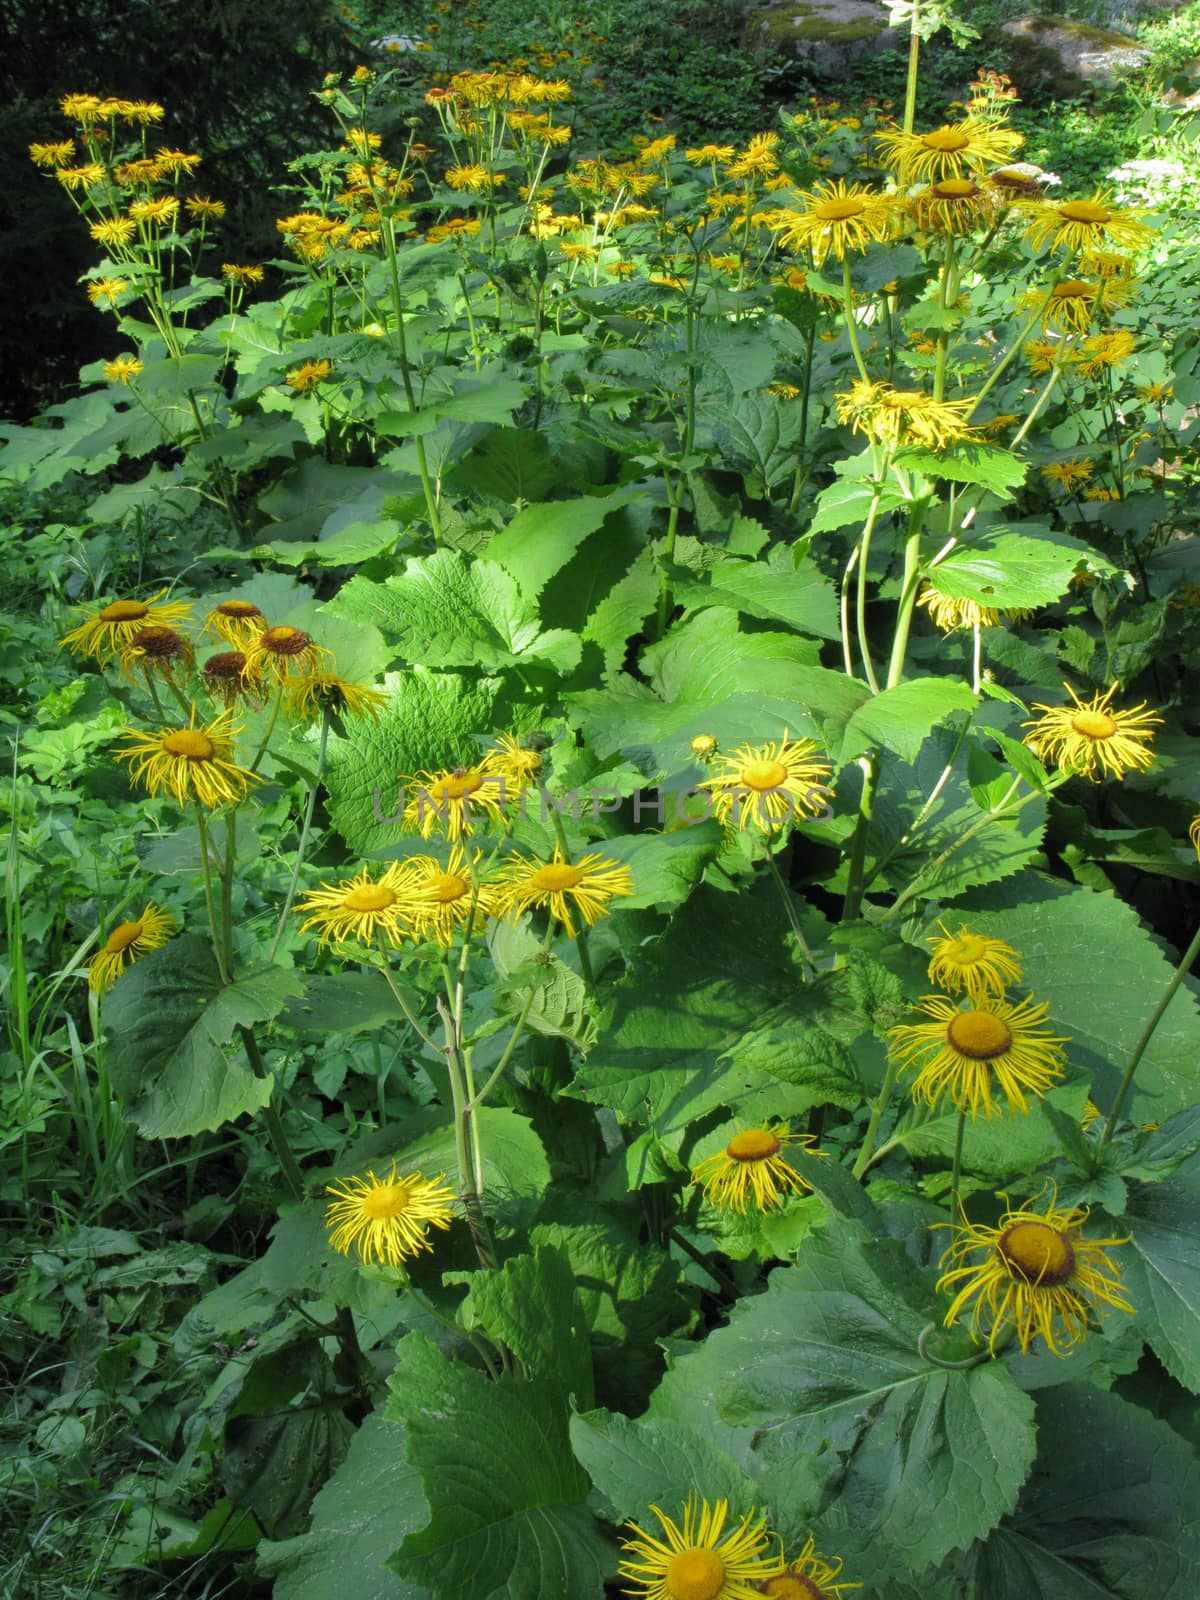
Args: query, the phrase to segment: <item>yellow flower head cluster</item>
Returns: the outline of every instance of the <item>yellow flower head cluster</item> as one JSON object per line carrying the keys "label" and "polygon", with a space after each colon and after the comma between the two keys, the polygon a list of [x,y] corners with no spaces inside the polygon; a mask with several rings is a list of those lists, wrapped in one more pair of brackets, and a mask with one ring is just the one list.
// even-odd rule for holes
{"label": "yellow flower head cluster", "polygon": [[901,390],[886,382],[874,383],[859,378],[848,393],[838,397],[839,418],[855,430],[890,446],[913,445],[936,450],[978,436],[966,421],[973,403],[969,401],[939,401],[921,391]]}
{"label": "yellow flower head cluster", "polygon": [[833,182],[820,182],[810,191],[800,192],[798,206],[785,208],[768,214],[768,224],[788,249],[810,251],[817,266],[831,253],[840,262],[850,251],[863,252],[872,241],[883,241],[893,229],[897,208],[892,197],[859,184],[848,185],[840,179]]}
{"label": "yellow flower head cluster", "polygon": [[1024,743],[1043,761],[1053,761],[1061,771],[1095,780],[1100,773],[1122,780],[1128,771],[1146,771],[1154,760],[1150,742],[1163,719],[1143,703],[1131,710],[1114,709],[1112,702],[1119,686],[1114,683],[1102,695],[1098,690],[1089,701],[1082,701],[1069,684],[1064,684],[1074,704],[1056,707],[1038,704],[1032,708],[1043,716],[1025,725]]}
{"label": "yellow flower head cluster", "polygon": [[898,129],[875,135],[884,163],[903,183],[918,182],[932,183],[978,174],[993,166],[1007,162],[1023,142],[1023,136],[1011,129],[1000,119],[968,115],[956,123],[948,123],[927,133],[904,132]]}

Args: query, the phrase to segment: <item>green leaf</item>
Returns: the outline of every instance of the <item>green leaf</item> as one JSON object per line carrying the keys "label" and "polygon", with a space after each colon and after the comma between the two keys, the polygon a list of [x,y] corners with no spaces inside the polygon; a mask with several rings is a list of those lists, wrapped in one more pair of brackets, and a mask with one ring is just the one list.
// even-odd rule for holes
{"label": "green leaf", "polygon": [[1122,1221],[1122,1233],[1127,1229],[1132,1242],[1115,1253],[1122,1268],[1125,1288],[1138,1313],[1138,1327],[1170,1374],[1191,1391],[1200,1393],[1200,1187],[1182,1176],[1164,1184],[1135,1186]]}
{"label": "green leaf", "polygon": [[[818,495],[814,514],[806,530],[808,536],[849,526],[862,526],[867,519],[876,491],[876,485],[861,480],[838,477]],[[880,497],[879,514],[889,512],[904,502],[896,489],[884,485]]]}
{"label": "green leaf", "polygon": [[593,1380],[588,1329],[576,1291],[575,1277],[565,1254],[550,1244],[541,1244],[525,1255],[510,1257],[497,1269],[470,1273],[468,1295],[458,1309],[458,1320],[466,1329],[481,1329],[499,1343],[506,1345],[521,1362],[529,1376],[558,1382],[576,1406],[587,1408],[593,1401]]}
{"label": "green leaf", "polygon": [[599,1033],[595,1006],[590,990],[579,975],[559,958],[544,950],[525,919],[517,923],[503,921],[495,923],[489,933],[489,947],[500,981],[494,996],[494,1009],[499,1015],[514,1019],[525,1011],[525,1026],[544,1036],[565,1038],[584,1054],[594,1044]]}
{"label": "green leaf", "polygon": [[1014,530],[997,532],[956,548],[928,574],[931,583],[948,598],[969,600],[993,609],[1034,609],[1051,604],[1067,592],[1076,569],[1083,561],[1110,574],[1117,571],[1089,546],[1064,534],[1028,533]]}
{"label": "green leaf", "polygon": [[634,893],[617,902],[622,909],[648,907],[662,909],[677,906],[687,899],[720,849],[723,834],[720,825],[712,818],[662,833],[627,833],[602,842],[605,856],[628,866],[632,872]]}
{"label": "green leaf", "polygon": [[235,1505],[256,1512],[269,1534],[283,1537],[301,1530],[314,1496],[343,1458],[354,1429],[343,1413],[349,1396],[334,1387],[332,1366],[319,1340],[307,1331],[287,1345],[252,1359],[240,1383],[225,1396],[232,1402],[226,1416],[220,1474],[227,1493]]}
{"label": "green leaf", "polygon": [[675,1420],[651,1418],[635,1421],[601,1409],[570,1418],[570,1436],[575,1455],[611,1508],[613,1521],[635,1520],[644,1527],[656,1528],[653,1518],[646,1519],[649,1508],[655,1504],[677,1520],[690,1494],[709,1500],[725,1499],[730,1502],[734,1519],[755,1504],[754,1485],[735,1460],[714,1445],[701,1427],[690,1428]]}
{"label": "green leaf", "polygon": [[921,678],[902,683],[869,699],[852,714],[845,728],[837,763],[844,764],[873,746],[880,745],[893,751],[910,764],[916,761],[921,747],[933,727],[956,710],[972,710],[977,698],[965,682],[951,678]]}
{"label": "green leaf", "polygon": [[[1092,1096],[1101,1107],[1113,1103],[1124,1068],[1150,1013],[1172,977],[1173,966],[1141,926],[1135,910],[1115,896],[1057,882],[1029,871],[968,899],[962,907],[976,931],[1004,940],[1021,954],[1026,980],[1038,1000],[1047,1000],[1055,1031],[1069,1037],[1067,1049],[1073,1068],[1092,1074]],[[1170,1002],[1139,1062],[1128,1113],[1133,1121],[1160,1121],[1196,1102],[1200,1040],[1200,1014],[1186,986],[1181,986]]]}
{"label": "green leaf", "polygon": [[446,1360],[428,1338],[412,1332],[400,1343],[386,1411],[406,1424],[408,1462],[420,1472],[431,1515],[427,1527],[408,1536],[389,1564],[408,1581],[431,1586],[440,1600],[545,1600],[549,1596],[570,1596],[572,1600],[601,1600],[605,1578],[613,1568],[613,1552],[600,1535],[585,1501],[590,1484],[570,1451],[565,1406],[557,1386],[539,1381],[491,1380],[476,1370]]}
{"label": "green leaf", "polygon": [[535,603],[526,597],[506,571],[491,560],[473,560],[458,551],[442,549],[431,556],[409,559],[404,572],[381,583],[364,577],[355,578],[339,593],[334,607],[339,615],[371,624],[398,642],[406,662],[432,667],[479,666],[492,670],[512,665],[545,664],[565,674],[578,662],[581,646],[578,637],[562,629],[543,632]]}
{"label": "green leaf", "polygon": [[240,1058],[241,1046],[232,1056],[225,1048],[238,1026],[251,1027],[276,1015],[288,999],[302,992],[299,975],[277,966],[255,969],[222,988],[210,945],[198,936],[183,934],[131,966],[113,987],[103,1008],[108,1044],[106,1063],[116,1089],[144,1138],[177,1138],[211,1130],[270,1103],[273,1084],[271,1078],[259,1079]]}
{"label": "green leaf", "polygon": [[793,547],[779,544],[772,549],[766,561],[723,559],[709,568],[704,582],[678,570],[671,577],[672,598],[688,612],[723,606],[751,616],[782,623],[796,631],[831,640],[840,637],[834,588],[809,561],[796,568]]}
{"label": "green leaf", "polygon": [[504,530],[487,546],[487,558],[505,569],[525,595],[535,598],[553,575],[566,565],[584,540],[600,528],[609,514],[644,498],[644,492],[634,486],[627,486],[602,497],[589,497],[531,505],[520,510]]}
{"label": "green leaf", "polygon": [[[484,1187],[489,1215],[509,1228],[526,1226],[536,1211],[551,1178],[545,1150],[529,1121],[509,1109],[484,1106],[475,1113],[483,1151]],[[455,1145],[453,1127],[443,1126],[428,1132],[396,1154],[406,1169],[419,1169],[427,1175],[455,1171]]]}
{"label": "green leaf", "polygon": [[697,443],[702,447],[710,441],[716,443],[724,456],[752,473],[759,493],[768,491],[793,473],[798,462],[802,441],[800,408],[764,391],[739,394],[730,401],[698,409]]}
{"label": "green leaf", "polygon": [[475,758],[479,750],[473,735],[493,730],[499,680],[484,678],[470,682],[457,675],[417,668],[387,675],[383,685],[390,701],[377,720],[359,718],[353,723],[352,738],[330,737],[326,780],[333,823],[353,850],[363,855],[396,847],[406,832],[397,816],[402,800],[400,777],[424,770],[441,770]]}
{"label": "green leaf", "polygon": [[382,974],[350,971],[335,973],[300,973],[302,988],[296,998],[288,1001],[278,1014],[277,1022],[298,1032],[319,1034],[367,1032],[404,1023],[407,1019]]}
{"label": "green leaf", "polygon": [[453,486],[473,491],[514,505],[541,500],[560,484],[561,468],[552,457],[545,435],[540,431],[503,427],[491,432],[449,475]]}
{"label": "green leaf", "polygon": [[839,1515],[855,1529],[839,1548],[850,1570],[869,1581],[899,1558],[916,1573],[982,1537],[1012,1508],[1034,1455],[1033,1405],[998,1363],[951,1371],[927,1364],[917,1352],[919,1336],[935,1314],[928,1279],[919,1277],[896,1245],[875,1239],[859,1224],[836,1218],[806,1240],[796,1267],[774,1271],[765,1294],[738,1303],[728,1327],[709,1335],[721,1365],[716,1404],[727,1422],[763,1428],[758,1449],[780,1463],[826,1448]]}
{"label": "green leaf", "polygon": [[975,1554],[970,1594],[980,1600],[1146,1600],[1191,1600],[1200,1589],[1200,1564],[1197,1559],[1195,1507],[1200,1501],[1200,1472],[1194,1452],[1172,1429],[1137,1406],[1091,1386],[1067,1384],[1041,1392],[1038,1399],[1039,1460],[1016,1510]]}
{"label": "green leaf", "polygon": [[995,446],[968,440],[959,440],[946,452],[937,452],[911,447],[897,451],[893,465],[900,470],[920,473],[931,479],[940,479],[983,486],[1002,500],[1012,499],[1011,491],[1024,483],[1027,466],[1009,451]]}
{"label": "green leaf", "polygon": [[262,1576],[274,1579],[273,1600],[330,1600],[331,1595],[344,1592],[359,1600],[430,1600],[432,1590],[414,1586],[387,1569],[385,1562],[406,1535],[423,1527],[430,1516],[418,1473],[406,1460],[403,1424],[373,1411],[351,1439],[346,1458],[313,1501],[311,1529],[290,1540],[260,1545],[257,1569]]}

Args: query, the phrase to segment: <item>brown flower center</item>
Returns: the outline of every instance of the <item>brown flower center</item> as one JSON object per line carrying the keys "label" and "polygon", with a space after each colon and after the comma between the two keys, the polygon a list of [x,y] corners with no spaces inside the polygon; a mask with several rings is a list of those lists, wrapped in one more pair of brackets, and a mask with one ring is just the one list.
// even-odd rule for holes
{"label": "brown flower center", "polygon": [[138,630],[129,641],[130,649],[157,659],[168,660],[185,653],[187,649],[186,641],[174,629],[163,626],[150,626]]}
{"label": "brown flower center", "polygon": [[787,767],[778,761],[766,760],[757,760],[747,763],[742,769],[740,775],[741,782],[744,786],[757,792],[763,792],[778,789],[785,785],[789,775]]}
{"label": "brown flower center", "polygon": [[1068,202],[1058,207],[1058,213],[1064,220],[1092,226],[1103,225],[1111,220],[1112,212],[1108,207],[1090,200],[1085,199]]}
{"label": "brown flower center", "polygon": [[311,637],[302,631],[288,625],[279,625],[265,630],[260,636],[259,643],[260,647],[272,654],[285,657],[295,657],[304,654],[311,646]]}
{"label": "brown flower center", "polygon": [[215,654],[206,661],[203,668],[203,676],[217,680],[241,679],[245,671],[246,659],[244,652],[238,651],[229,651]]}
{"label": "brown flower center", "polygon": [[1088,739],[1096,741],[1111,738],[1117,731],[1117,722],[1110,716],[1100,711],[1084,710],[1071,717],[1070,724],[1073,730]]}
{"label": "brown flower center", "polygon": [[751,1129],[737,1133],[726,1147],[726,1154],[731,1160],[742,1162],[753,1162],[767,1159],[776,1155],[781,1147],[781,1140],[774,1134],[764,1129]]}
{"label": "brown flower center", "polygon": [[467,879],[452,873],[440,873],[431,877],[425,886],[425,893],[429,899],[442,904],[450,904],[470,894],[470,884]]}
{"label": "brown flower center", "polygon": [[961,130],[948,126],[943,127],[918,137],[926,149],[940,153],[952,154],[957,153],[967,148],[971,142],[969,134]]}
{"label": "brown flower center", "polygon": [[811,1579],[800,1573],[787,1572],[766,1582],[763,1592],[771,1600],[826,1600],[825,1592]]}
{"label": "brown flower center", "polygon": [[997,1252],[1012,1270],[1031,1284],[1056,1287],[1069,1281],[1074,1271],[1075,1253],[1068,1236],[1043,1221],[1025,1220],[1013,1224],[1002,1233],[996,1244]]}
{"label": "brown flower center", "polygon": [[361,1196],[361,1204],[364,1214],[373,1220],[380,1220],[398,1217],[407,1209],[409,1195],[408,1186],[404,1181],[394,1181],[372,1188]]}
{"label": "brown flower center", "polygon": [[366,883],[350,889],[343,898],[343,909],[356,913],[376,912],[386,910],[396,903],[397,897],[391,889],[383,884]]}
{"label": "brown flower center", "polygon": [[106,941],[105,948],[106,953],[113,954],[121,953],[143,935],[143,924],[139,921],[121,923],[112,932]]}
{"label": "brown flower center", "polygon": [[193,728],[187,728],[174,731],[164,737],[161,744],[162,751],[171,756],[190,761],[203,762],[212,760],[215,753],[215,744],[203,731]]}
{"label": "brown flower center", "polygon": [[550,863],[539,868],[530,876],[529,885],[539,891],[559,892],[574,888],[583,881],[585,874],[581,869],[568,863]]}
{"label": "brown flower center", "polygon": [[973,197],[979,193],[978,186],[970,180],[964,179],[947,179],[933,185],[931,191],[935,198],[945,200],[961,200]]}
{"label": "brown flower center", "polygon": [[103,608],[98,615],[98,620],[102,622],[126,622],[140,619],[148,615],[150,607],[140,602],[124,600],[119,600]]}
{"label": "brown flower center", "polygon": [[956,1013],[947,1027],[947,1041],[958,1053],[973,1060],[991,1060],[1011,1048],[1012,1034],[1002,1019],[988,1012],[968,1010]]}
{"label": "brown flower center", "polygon": [[261,609],[251,602],[236,599],[221,602],[214,608],[217,614],[226,617],[241,619],[264,616]]}
{"label": "brown flower center", "polygon": [[670,1600],[716,1600],[724,1585],[726,1568],[721,1558],[712,1550],[696,1548],[679,1552],[668,1562],[664,1575],[664,1585]]}

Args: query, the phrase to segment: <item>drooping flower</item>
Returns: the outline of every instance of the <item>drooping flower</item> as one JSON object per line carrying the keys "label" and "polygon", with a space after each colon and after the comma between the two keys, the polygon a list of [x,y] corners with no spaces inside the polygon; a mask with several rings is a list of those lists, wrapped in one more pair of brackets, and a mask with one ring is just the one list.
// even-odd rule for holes
{"label": "drooping flower", "polygon": [[508,858],[497,882],[498,900],[502,913],[515,917],[532,907],[546,907],[553,918],[561,923],[569,938],[576,935],[571,911],[576,910],[588,927],[609,913],[611,899],[634,893],[632,874],[626,865],[594,853],[586,854],[576,863],[567,862],[557,846],[549,862],[526,858],[518,853]]}
{"label": "drooping flower", "polygon": [[123,649],[140,629],[150,626],[176,627],[186,623],[190,614],[189,604],[177,600],[159,604],[168,591],[165,587],[147,601],[121,599],[110,602],[92,612],[77,626],[59,640],[60,645],[85,658],[93,658],[102,664]]}
{"label": "drooping flower", "polygon": [[175,629],[160,625],[150,625],[139,628],[121,651],[121,673],[128,681],[134,682],[139,671],[146,677],[157,676],[175,684],[192,671],[195,658],[192,644]]}
{"label": "drooping flower", "polygon": [[815,1552],[815,1537],[811,1533],[799,1553],[790,1560],[782,1573],[760,1585],[761,1593],[771,1600],[837,1600],[850,1591],[860,1589],[862,1584],[840,1580],[843,1563],[839,1558],[830,1563]]}
{"label": "drooping flower", "polygon": [[209,657],[202,666],[200,675],[202,683],[208,692],[222,701],[227,708],[241,699],[262,700],[260,686],[246,677],[246,658],[244,652],[236,649],[217,653]]}
{"label": "drooping flower", "polygon": [[335,714],[366,715],[377,721],[381,709],[387,705],[387,695],[372,686],[349,683],[333,672],[313,671],[286,679],[284,690],[284,705],[289,714],[296,717],[318,717],[326,710]]}
{"label": "drooping flower", "polygon": [[142,784],[152,796],[169,792],[181,807],[193,800],[208,809],[243,800],[251,783],[261,782],[258,775],[237,765],[234,752],[234,738],[238,729],[228,708],[209,723],[196,724],[196,709],[193,704],[187,726],[125,731],[130,744],[116,753],[118,760],[131,762],[130,781]]}
{"label": "drooping flower", "polygon": [[320,930],[320,945],[353,941],[370,945],[379,931],[394,948],[409,934],[409,920],[405,900],[408,884],[405,862],[390,862],[378,879],[372,879],[369,867],[365,866],[353,878],[338,884],[322,884],[321,889],[308,892],[295,907],[295,914],[309,916],[300,929],[301,934],[314,927]]}
{"label": "drooping flower", "polygon": [[926,133],[905,132],[899,129],[875,134],[876,141],[881,148],[883,161],[903,181],[935,182],[981,172],[988,167],[1007,162],[1024,141],[1022,135],[1009,128],[999,119],[969,116]]}
{"label": "drooping flower", "polygon": [[897,207],[891,196],[859,184],[848,185],[841,179],[831,182],[823,181],[799,195],[801,209],[787,208],[771,213],[770,226],[786,247],[795,250],[811,250],[815,264],[819,267],[829,253],[841,262],[850,251],[863,252],[871,242],[885,240],[893,226]]}
{"label": "drooping flower", "polygon": [[792,1134],[786,1125],[767,1125],[738,1131],[725,1147],[704,1159],[691,1172],[690,1182],[703,1185],[705,1198],[713,1205],[745,1214],[750,1200],[759,1212],[770,1211],[780,1204],[781,1196],[811,1188],[780,1153],[790,1144],[811,1145],[811,1137]]}
{"label": "drooping flower", "polygon": [[819,747],[809,739],[789,740],[785,731],[784,739],[759,746],[742,745],[729,754],[715,757],[721,768],[697,787],[711,791],[714,812],[725,827],[756,829],[771,834],[797,818],[821,815],[827,797],[826,782],[832,774],[832,766],[816,758]]}
{"label": "drooping flower", "polygon": [[928,969],[929,979],[955,996],[964,991],[973,1002],[990,995],[1002,997],[1010,984],[1021,983],[1022,969],[1017,952],[1004,941],[974,932],[961,922],[956,934],[951,934],[944,922],[938,922],[943,937],[932,941],[932,954]]}
{"label": "drooping flower", "polygon": [[171,916],[149,901],[135,920],[121,922],[111,931],[102,947],[89,961],[89,989],[100,994],[119,977],[127,962],[132,963],[148,952],[162,946],[177,930],[177,925]]}
{"label": "drooping flower", "polygon": [[911,197],[907,203],[916,225],[924,232],[934,232],[958,236],[968,234],[988,225],[994,220],[996,208],[993,193],[967,177],[951,177],[932,184]]}
{"label": "drooping flower", "polygon": [[496,747],[486,753],[481,764],[484,771],[500,777],[516,793],[536,782],[543,766],[543,759],[540,751],[524,746],[517,735],[501,734],[496,737]]}
{"label": "drooping flower", "polygon": [[114,307],[118,297],[130,289],[128,280],[121,278],[100,277],[89,282],[86,291],[89,299],[93,305],[105,304],[110,308]]}
{"label": "drooping flower", "polygon": [[728,1501],[718,1499],[711,1508],[706,1500],[690,1495],[683,1508],[682,1528],[656,1505],[649,1506],[661,1525],[661,1538],[647,1533],[633,1521],[626,1525],[635,1537],[623,1541],[622,1548],[627,1554],[620,1563],[618,1576],[636,1588],[626,1591],[645,1600],[759,1600],[762,1581],[779,1576],[784,1566],[782,1550],[771,1553],[772,1540],[765,1518],[752,1509],[722,1538],[728,1514]]}
{"label": "drooping flower", "polygon": [[332,372],[332,363],[328,360],[323,360],[307,361],[286,373],[286,382],[296,393],[305,394],[313,392]]}
{"label": "drooping flower", "polygon": [[406,790],[404,825],[427,839],[437,830],[453,841],[471,831],[474,823],[503,821],[504,782],[482,763],[433,773],[424,771],[399,777],[399,782]]}
{"label": "drooping flower", "polygon": [[928,609],[931,619],[944,633],[977,627],[996,627],[1007,621],[1026,620],[1034,615],[1031,610],[1019,608],[999,608],[989,607],[972,599],[948,595],[939,590],[935,582],[926,582],[919,593],[917,604]]}
{"label": "drooping flower", "polygon": [[253,284],[262,282],[264,278],[264,270],[262,266],[256,265],[240,265],[232,263],[222,263],[221,270],[223,277],[232,284],[243,287]]}
{"label": "drooping flower", "polygon": [[944,1095],[974,1120],[981,1110],[987,1120],[1001,1114],[994,1100],[997,1090],[1004,1095],[1010,1114],[1028,1112],[1027,1092],[1040,1097],[1062,1076],[1065,1038],[1051,1034],[1044,1025],[1049,1004],[1028,998],[1015,1005],[998,996],[984,995],[963,1008],[941,996],[925,996],[917,1007],[930,1021],[894,1026],[888,1033],[889,1051],[904,1070],[918,1072],[911,1088],[912,1097],[936,1108]]}
{"label": "drooping flower", "polygon": [[309,634],[291,625],[266,626],[241,644],[246,656],[246,675],[250,678],[271,680],[279,684],[322,668],[330,653],[315,642]]}
{"label": "drooping flower", "polygon": [[1189,829],[1189,840],[1197,851],[1198,859],[1200,859],[1200,814],[1192,820]]}
{"label": "drooping flower", "polygon": [[937,450],[978,436],[967,420],[973,405],[972,400],[940,401],[921,391],[901,390],[886,382],[874,383],[858,378],[847,393],[837,397],[839,419],[858,432],[892,446],[912,445]]}
{"label": "drooping flower", "polygon": [[1128,360],[1135,354],[1137,342],[1133,333],[1125,329],[1119,329],[1090,337],[1085,340],[1079,353],[1079,370],[1084,376],[1093,377]]}
{"label": "drooping flower", "polygon": [[1053,462],[1042,468],[1042,475],[1051,482],[1066,490],[1070,490],[1089,481],[1094,474],[1094,464],[1090,459],[1073,457],[1059,462]]}
{"label": "drooping flower", "polygon": [[1120,685],[1114,683],[1104,694],[1097,691],[1089,701],[1081,701],[1070,684],[1063,684],[1075,704],[1056,708],[1037,703],[1032,708],[1044,714],[1035,721],[1023,724],[1028,731],[1023,742],[1043,761],[1054,761],[1058,768],[1095,781],[1099,772],[1122,779],[1128,771],[1148,769],[1154,758],[1149,743],[1163,719],[1144,702],[1130,710],[1115,710],[1111,703]]}
{"label": "drooping flower", "polygon": [[246,650],[268,626],[267,619],[256,603],[235,598],[221,601],[210,608],[204,617],[204,633],[211,638],[221,640],[238,650]]}
{"label": "drooping flower", "polygon": [[354,1176],[326,1186],[326,1193],[333,1197],[327,1207],[325,1220],[331,1248],[346,1256],[354,1249],[363,1262],[398,1267],[408,1258],[433,1249],[428,1238],[429,1228],[448,1229],[452,1215],[453,1192],[444,1181],[444,1173],[428,1180],[418,1172],[399,1176],[394,1160],[385,1178],[369,1168],[365,1178]]}
{"label": "drooping flower", "polygon": [[74,158],[75,146],[72,140],[50,143],[31,143],[28,148],[31,160],[38,166],[44,168],[54,168],[65,166]]}
{"label": "drooping flower", "polygon": [[190,196],[185,199],[185,208],[192,217],[202,221],[223,219],[226,213],[226,207],[224,202],[201,196]]}
{"label": "drooping flower", "polygon": [[1054,1194],[1045,1211],[1033,1211],[1034,1199],[1003,1215],[997,1228],[964,1221],[941,1261],[955,1263],[938,1281],[937,1291],[955,1294],[943,1322],[949,1327],[970,1306],[970,1333],[993,1352],[1011,1328],[1024,1354],[1039,1333],[1052,1353],[1061,1354],[1086,1337],[1093,1313],[1105,1304],[1133,1314],[1135,1309],[1122,1290],[1119,1269],[1107,1252],[1127,1239],[1089,1239],[1081,1233],[1086,1209],[1056,1210]]}
{"label": "drooping flower", "polygon": [[1038,201],[1027,204],[1025,209],[1029,219],[1028,235],[1030,243],[1038,249],[1048,246],[1072,255],[1102,251],[1110,244],[1125,249],[1137,249],[1153,237],[1154,230],[1140,220],[1140,213],[1112,205],[1112,191],[1097,189],[1091,197],[1057,203]]}

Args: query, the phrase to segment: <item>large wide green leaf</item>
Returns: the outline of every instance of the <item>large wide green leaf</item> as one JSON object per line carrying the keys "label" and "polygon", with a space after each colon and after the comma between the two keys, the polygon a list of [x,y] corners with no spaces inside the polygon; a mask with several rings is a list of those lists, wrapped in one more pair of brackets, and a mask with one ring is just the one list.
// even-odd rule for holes
{"label": "large wide green leaf", "polygon": [[975,542],[959,546],[930,573],[930,580],[939,592],[952,599],[964,599],[992,609],[1033,609],[1053,603],[1068,591],[1075,570],[1086,559],[1089,570],[1116,571],[1089,546],[1064,534],[1032,533],[1014,530],[994,532]]}
{"label": "large wide green leaf", "polygon": [[1121,1223],[1130,1233],[1130,1244],[1117,1252],[1128,1294],[1137,1309],[1139,1328],[1171,1375],[1194,1392],[1200,1392],[1200,1198],[1199,1173],[1184,1174],[1162,1185],[1135,1185]]}
{"label": "large wide green leaf", "polygon": [[425,1528],[408,1536],[390,1563],[408,1581],[429,1586],[441,1600],[546,1600],[547,1596],[570,1596],[572,1600],[600,1600],[614,1554],[600,1536],[586,1503],[589,1481],[571,1453],[567,1430],[568,1411],[559,1384],[537,1380],[492,1382],[478,1370],[447,1360],[422,1334],[411,1333],[400,1343],[386,1412],[406,1424],[408,1462],[419,1472],[431,1515]]}
{"label": "large wide green leaf", "polygon": [[222,986],[210,945],[196,935],[182,935],[138,961],[117,981],[106,1001],[107,1065],[117,1092],[145,1138],[177,1138],[208,1131],[269,1104],[273,1080],[254,1075],[240,1047],[228,1048],[238,1026],[251,1027],[276,1015],[288,1000],[303,992],[299,975],[278,966],[255,969]]}

